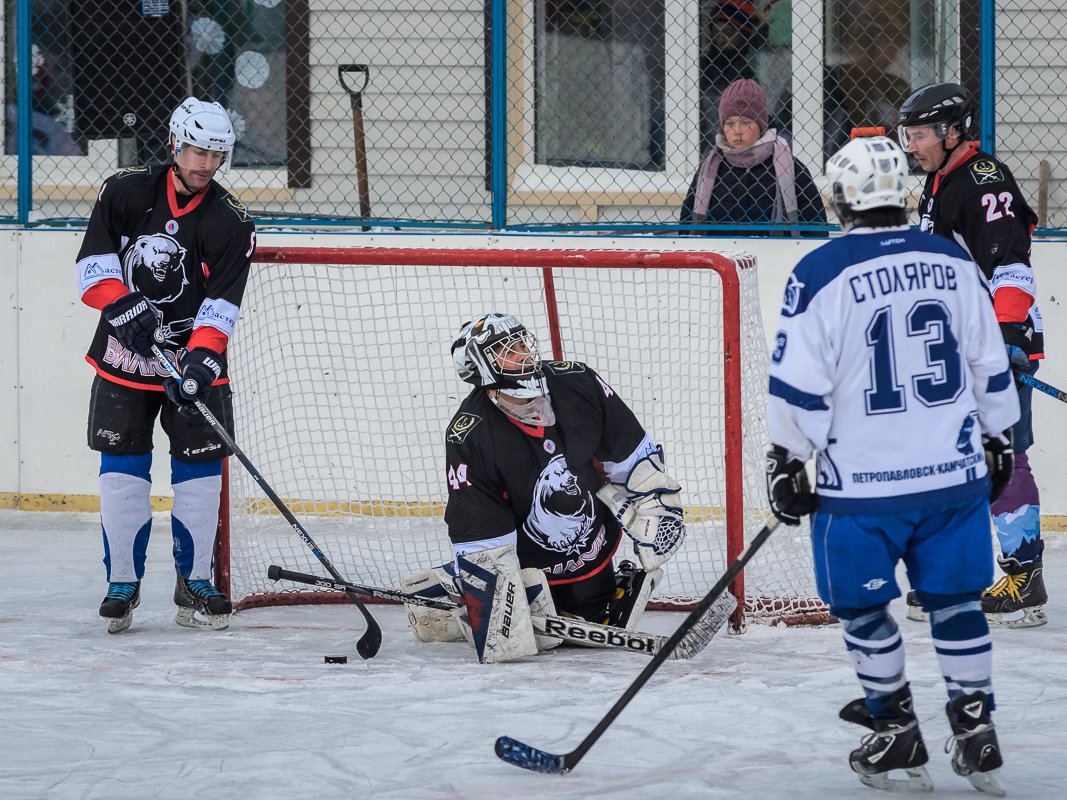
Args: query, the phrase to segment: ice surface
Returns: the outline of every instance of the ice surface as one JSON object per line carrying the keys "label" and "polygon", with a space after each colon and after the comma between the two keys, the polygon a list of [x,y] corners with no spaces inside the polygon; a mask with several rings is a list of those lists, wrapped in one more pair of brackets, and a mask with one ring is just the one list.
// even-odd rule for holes
{"label": "ice surface", "polygon": [[[840,799],[889,797],[860,785],[845,761],[864,731],[837,720],[837,709],[860,693],[835,627],[790,629],[751,625],[743,636],[719,636],[692,662],[666,662],[576,768],[566,777],[528,773],[497,760],[492,750],[501,733],[558,754],[575,748],[646,664],[642,656],[569,649],[505,665],[479,666],[465,644],[418,644],[398,607],[371,606],[386,635],[380,654],[365,663],[353,651],[363,620],[352,606],[271,608],[236,613],[227,632],[194,631],[175,626],[168,516],[157,515],[140,606],[128,633],[108,636],[96,609],[106,590],[99,526],[93,514],[0,512],[0,798],[259,800],[263,798],[433,800],[628,798]],[[1063,798],[1067,756],[1067,538],[1047,534],[1048,625],[1039,629],[994,631],[998,731],[1005,751],[1004,779],[1012,799]],[[926,626],[904,621],[902,601],[893,605],[906,639],[910,677],[930,754],[935,797],[981,797],[951,770],[941,746],[950,733],[943,714],[944,690]],[[682,619],[681,614],[655,613],[646,616],[645,629],[668,634]],[[347,665],[324,665],[324,655],[349,655]]]}

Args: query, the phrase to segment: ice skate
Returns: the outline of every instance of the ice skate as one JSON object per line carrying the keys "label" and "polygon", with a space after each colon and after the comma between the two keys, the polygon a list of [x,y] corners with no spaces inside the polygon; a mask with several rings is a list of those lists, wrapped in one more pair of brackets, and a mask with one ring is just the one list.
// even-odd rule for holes
{"label": "ice skate", "polygon": [[217,630],[228,628],[229,616],[232,611],[232,604],[226,596],[216,590],[208,579],[187,580],[178,575],[174,594],[174,601],[178,608],[175,622],[184,627]]}
{"label": "ice skate", "polygon": [[1018,628],[1042,626],[1048,622],[1043,607],[1048,598],[1043,579],[1043,563],[1038,561],[1021,564],[1017,559],[1000,557],[998,562],[1005,575],[981,595],[982,608],[991,626]]}
{"label": "ice skate", "polygon": [[[872,732],[864,737],[859,748],[851,752],[849,762],[862,783],[870,787],[890,791],[913,793],[929,792],[933,790],[933,784],[925,766],[928,760],[928,754],[913,711],[910,689],[905,687],[889,698],[889,709],[895,716],[885,719],[875,719],[862,697],[844,706],[839,715],[842,719],[869,728]],[[904,770],[905,777],[893,777],[890,772]]]}
{"label": "ice skate", "polygon": [[139,604],[139,581],[137,582],[110,582],[107,594],[99,608],[99,614],[107,620],[107,627],[108,633],[117,633],[127,630],[132,622],[132,612]]}
{"label": "ice skate", "polygon": [[988,708],[988,695],[979,691],[959,698],[947,705],[946,711],[953,734],[946,742],[945,751],[952,754],[952,769],[959,775],[966,777],[978,791],[1000,797],[1006,796],[1006,791],[998,773],[1003,762],[995,730]]}
{"label": "ice skate", "polygon": [[928,615],[922,606],[915,591],[911,589],[906,596],[906,603],[907,607],[906,618],[911,621],[924,622],[928,622]]}

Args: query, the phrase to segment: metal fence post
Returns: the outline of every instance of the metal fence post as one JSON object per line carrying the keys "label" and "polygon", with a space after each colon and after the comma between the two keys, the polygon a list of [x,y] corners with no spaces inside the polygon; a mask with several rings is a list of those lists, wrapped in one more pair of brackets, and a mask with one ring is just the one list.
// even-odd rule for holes
{"label": "metal fence post", "polygon": [[995,156],[995,104],[996,100],[995,81],[995,0],[981,0],[980,11],[980,25],[979,52],[981,83],[980,95],[980,145],[982,150]]}
{"label": "metal fence post", "polygon": [[508,177],[506,144],[507,140],[506,82],[507,78],[506,51],[506,0],[491,0],[490,34],[491,38],[490,56],[491,90],[490,104],[491,108],[491,213],[493,230],[503,230],[507,224],[507,205]]}
{"label": "metal fence post", "polygon": [[17,141],[18,145],[17,176],[17,216],[19,224],[27,227],[32,203],[32,81],[32,11],[31,0],[17,0],[17,52]]}

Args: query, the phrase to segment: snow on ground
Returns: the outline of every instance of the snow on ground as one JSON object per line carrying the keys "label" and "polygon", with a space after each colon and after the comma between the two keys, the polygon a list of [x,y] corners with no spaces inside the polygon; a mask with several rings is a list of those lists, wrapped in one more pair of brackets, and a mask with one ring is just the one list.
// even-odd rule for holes
{"label": "snow on ground", "polygon": [[[492,743],[503,733],[558,754],[575,748],[648,662],[638,655],[569,649],[506,665],[479,666],[465,645],[416,643],[399,607],[371,606],[386,635],[378,657],[362,663],[353,651],[364,621],[352,606],[272,608],[240,612],[226,632],[193,631],[175,626],[168,517],[158,516],[139,608],[129,633],[108,635],[96,609],[106,590],[98,522],[92,514],[0,512],[0,792],[0,798],[271,800],[275,798],[433,800],[628,798],[873,799],[889,796],[860,785],[847,766],[847,755],[865,731],[837,720],[837,710],[860,693],[835,627],[791,629],[752,625],[743,636],[720,635],[694,661],[665,663],[569,776],[528,773],[497,760]],[[995,631],[996,720],[1005,754],[1004,778],[1013,799],[1062,798],[1067,752],[1067,535],[1049,534],[1046,549],[1049,624],[1041,629]],[[941,746],[950,732],[943,713],[944,691],[926,626],[904,621],[901,601],[893,607],[905,633],[912,685],[930,754],[935,798],[980,797],[965,780],[953,774]],[[683,618],[679,613],[648,614],[644,628],[668,634]],[[323,655],[348,654],[347,665],[325,665]]]}

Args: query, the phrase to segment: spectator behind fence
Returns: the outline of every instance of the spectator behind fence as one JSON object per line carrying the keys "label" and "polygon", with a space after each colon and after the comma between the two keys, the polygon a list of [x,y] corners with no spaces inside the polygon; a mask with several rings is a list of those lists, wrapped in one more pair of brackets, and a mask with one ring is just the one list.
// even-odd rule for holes
{"label": "spectator behind fence", "polygon": [[680,222],[684,224],[716,223],[826,223],[826,216],[820,194],[807,167],[793,157],[788,143],[769,127],[767,100],[759,84],[750,79],[742,79],[730,85],[723,94],[719,107],[719,116],[723,123],[715,144],[703,159],[694,177],[681,210]]}
{"label": "spectator behind fence", "polygon": [[745,0],[718,0],[712,12],[701,53],[700,68],[700,86],[701,134],[700,147],[702,151],[713,145],[716,134],[721,127],[718,110],[722,94],[729,85],[742,78],[756,78],[755,65],[756,53],[766,40],[767,28],[760,19],[755,7]]}

